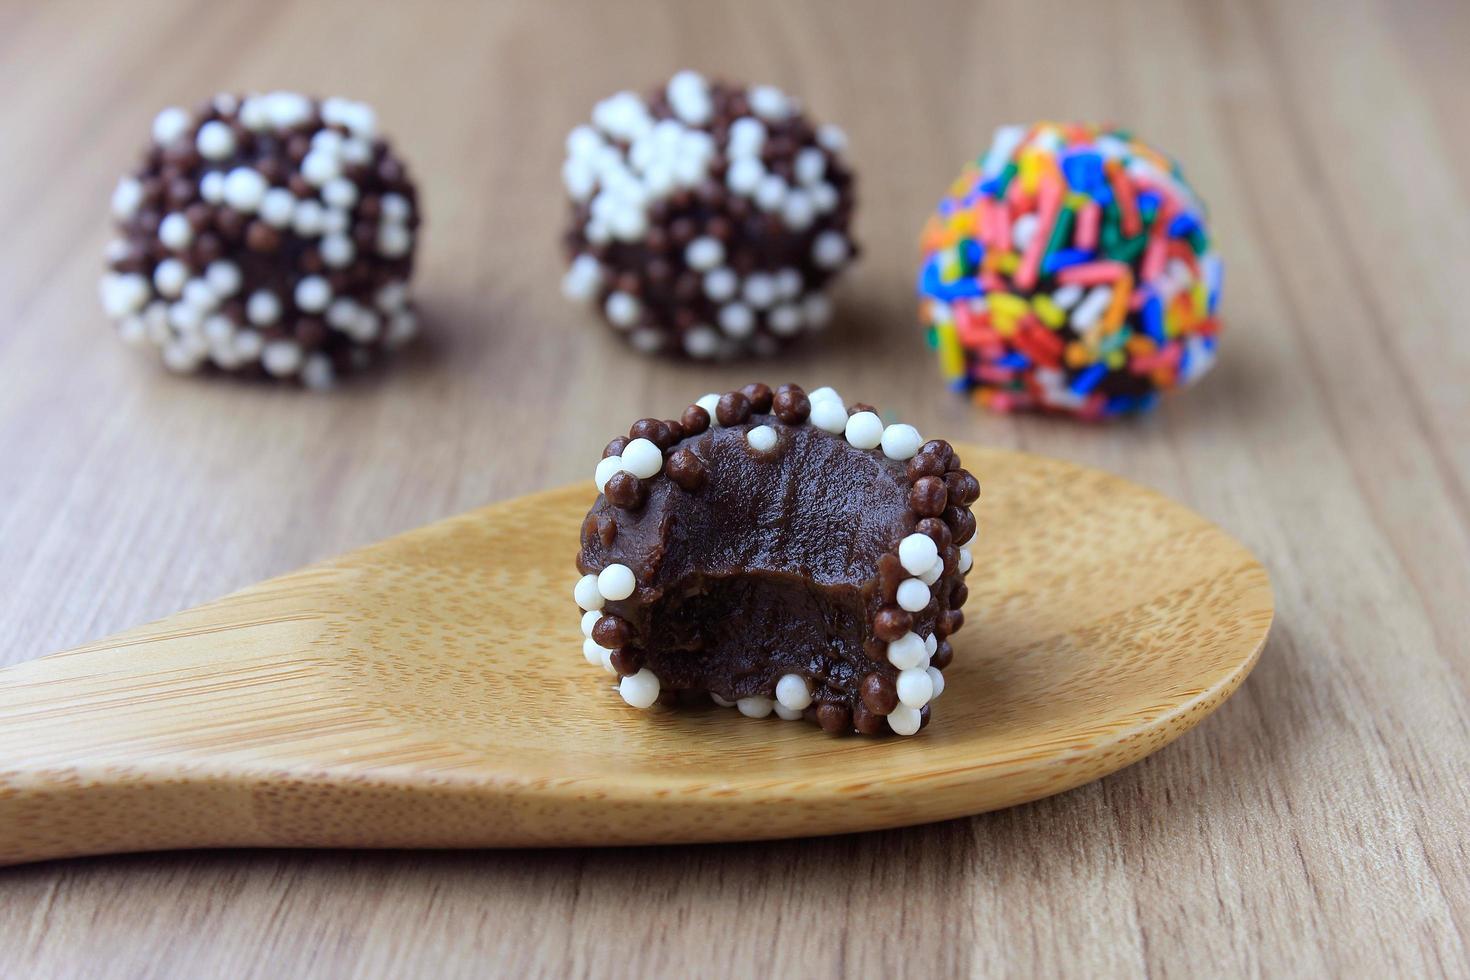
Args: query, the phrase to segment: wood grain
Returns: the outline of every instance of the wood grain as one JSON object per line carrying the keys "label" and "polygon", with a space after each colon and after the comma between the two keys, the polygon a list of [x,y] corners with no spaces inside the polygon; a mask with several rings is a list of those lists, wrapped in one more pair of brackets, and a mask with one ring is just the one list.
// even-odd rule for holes
{"label": "wood grain", "polygon": [[[455,512],[578,479],[620,422],[754,377],[838,386],[947,437],[1047,452],[1120,473],[1196,507],[1262,555],[1277,591],[1278,619],[1258,670],[1208,724],[1149,759],[1091,786],[1013,810],[921,828],[791,842],[620,850],[376,854],[212,853],[59,862],[0,873],[0,974],[40,976],[538,974],[1171,974],[1462,975],[1470,970],[1470,787],[1470,334],[1463,329],[1464,268],[1470,267],[1470,123],[1464,113],[1470,14],[1448,0],[1043,3],[551,3],[517,0],[489,5],[83,3],[1,4],[0,283],[0,659],[14,663],[97,638]],[[386,373],[329,398],[167,378],[110,338],[94,296],[107,195],[159,107],[218,89],[280,86],[370,98],[424,183],[429,217],[420,281],[431,341]],[[1227,268],[1223,354],[1217,373],[1146,421],[1106,428],[980,416],[942,390],[912,321],[913,237],[939,191],[997,123],[1050,116],[1115,117],[1180,156],[1207,201]],[[643,361],[619,347],[556,296],[560,141],[596,98],[688,65],[783,85],[849,131],[861,180],[864,263],[841,291],[842,320],[821,343],[774,366],[682,367]]]}
{"label": "wood grain", "polygon": [[1233,693],[1257,659],[1272,617],[1266,572],[1242,546],[1186,508],[1118,478],[1062,461],[961,445],[955,447],[973,470],[992,474],[982,513],[988,526],[967,581],[985,619],[957,635],[946,697],[923,736],[905,740],[835,739],[770,718],[761,724],[717,708],[636,714],[620,701],[606,675],[584,661],[567,563],[594,492],[587,481],[505,502],[422,528],[82,648],[0,671],[0,863],[129,851],[212,846],[423,847],[583,846],[734,841],[854,832],[951,819],[1059,793],[1133,763],[1188,731]]}

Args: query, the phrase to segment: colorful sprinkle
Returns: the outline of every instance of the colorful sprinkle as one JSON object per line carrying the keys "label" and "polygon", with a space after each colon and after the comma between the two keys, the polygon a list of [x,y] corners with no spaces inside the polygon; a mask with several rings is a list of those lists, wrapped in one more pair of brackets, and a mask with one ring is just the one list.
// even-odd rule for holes
{"label": "colorful sprinkle", "polygon": [[1211,247],[1203,208],[1175,162],[1116,127],[1044,123],[1002,127],[981,159],[968,163],[922,231],[923,259],[919,278],[920,316],[950,387],[995,410],[1040,409],[1094,419],[1151,409],[1159,391],[1193,382],[1214,364],[1222,265]]}

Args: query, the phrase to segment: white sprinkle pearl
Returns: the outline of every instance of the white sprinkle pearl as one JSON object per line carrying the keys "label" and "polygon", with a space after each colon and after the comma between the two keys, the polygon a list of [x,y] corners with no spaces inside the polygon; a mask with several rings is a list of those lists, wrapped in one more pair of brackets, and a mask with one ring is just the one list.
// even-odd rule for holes
{"label": "white sprinkle pearl", "polygon": [[922,445],[922,438],[915,427],[905,424],[895,424],[887,427],[882,434],[881,444],[886,457],[896,460],[907,460],[913,457]]}
{"label": "white sprinkle pearl", "polygon": [[933,634],[923,637],[927,656],[931,657],[936,653],[938,642],[937,638]]}
{"label": "white sprinkle pearl", "polygon": [[584,636],[589,637],[592,635],[592,631],[602,614],[596,610],[587,610],[583,615],[581,622],[581,628]]}
{"label": "white sprinkle pearl", "polygon": [[258,172],[248,167],[240,167],[233,170],[227,175],[223,188],[224,201],[231,207],[242,212],[251,213],[257,210],[269,188],[265,178]]}
{"label": "white sprinkle pearl", "polygon": [[205,271],[205,277],[211,287],[218,296],[225,297],[234,295],[240,288],[242,281],[242,273],[238,266],[233,262],[221,259],[210,263]]}
{"label": "white sprinkle pearl", "polygon": [[201,127],[196,138],[196,147],[201,156],[210,160],[221,160],[231,155],[236,150],[236,140],[233,132],[228,125],[218,120],[211,120]]}
{"label": "white sprinkle pearl", "polygon": [[733,337],[744,337],[750,335],[755,329],[755,316],[750,307],[738,302],[727,304],[720,309],[718,316],[718,321],[721,328],[725,333]]}
{"label": "white sprinkle pearl", "polygon": [[710,699],[717,705],[724,708],[734,707],[736,702],[728,700],[714,692],[709,692]]}
{"label": "white sprinkle pearl", "polygon": [[144,193],[141,182],[133,178],[121,178],[116,186],[111,199],[111,207],[115,217],[125,220],[134,216],[142,204]]}
{"label": "white sprinkle pearl", "polygon": [[930,679],[932,690],[930,698],[931,701],[938,698],[943,692],[945,685],[944,675],[938,668],[931,666],[926,669]]}
{"label": "white sprinkle pearl", "polygon": [[877,447],[881,440],[884,430],[881,420],[875,413],[864,411],[853,415],[846,421],[845,432],[848,442],[856,448],[865,450]]}
{"label": "white sprinkle pearl", "polygon": [[174,142],[184,135],[190,123],[190,117],[184,109],[177,107],[168,107],[159,112],[153,121],[152,134],[154,139],[159,145],[166,146]]}
{"label": "white sprinkle pearl", "polygon": [[380,254],[390,258],[402,257],[410,251],[413,241],[412,233],[403,225],[384,223],[378,228],[377,243],[377,249]]}
{"label": "white sprinkle pearl", "polygon": [[834,231],[826,231],[818,235],[813,244],[812,255],[814,261],[820,266],[827,268],[836,268],[845,262],[849,253],[849,246],[847,240],[841,233]]}
{"label": "white sprinkle pearl", "polygon": [[294,293],[295,305],[303,311],[315,313],[326,309],[332,298],[332,290],[326,279],[319,276],[309,276],[302,279],[297,285]]}
{"label": "white sprinkle pearl", "polygon": [[778,701],[773,706],[774,711],[777,716],[783,720],[792,721],[800,720],[803,716],[803,712],[798,710],[787,708]]}
{"label": "white sprinkle pearl", "polygon": [[612,476],[623,469],[623,460],[618,454],[602,458],[595,468],[594,481],[599,492],[603,492],[606,484]]}
{"label": "white sprinkle pearl", "polygon": [[963,574],[968,572],[971,568],[973,563],[973,559],[971,550],[967,548],[961,548],[959,552],[958,565],[958,570]]}
{"label": "white sprinkle pearl", "polygon": [[262,352],[261,362],[268,373],[278,377],[284,377],[296,373],[300,367],[303,359],[301,347],[292,340],[278,340],[267,343]]}
{"label": "white sprinkle pearl", "polygon": [[920,666],[928,656],[924,642],[916,633],[909,632],[899,639],[891,642],[888,647],[887,656],[890,663],[901,670],[906,670]]}
{"label": "white sprinkle pearl", "polygon": [[942,576],[944,565],[943,561],[937,561],[929,570],[917,577],[925,584],[932,586]]}
{"label": "white sprinkle pearl", "polygon": [[181,262],[175,259],[165,259],[156,266],[154,272],[154,285],[159,294],[167,298],[177,297],[181,292],[189,276],[187,267]]}
{"label": "white sprinkle pearl", "polygon": [[718,422],[716,416],[716,411],[720,398],[718,394],[712,393],[708,393],[696,400],[695,404],[704,409],[710,418],[710,422],[712,426],[718,426]]}
{"label": "white sprinkle pearl", "polygon": [[775,703],[769,698],[758,696],[752,696],[738,699],[736,705],[741,714],[751,718],[764,718],[770,715]]}
{"label": "white sprinkle pearl", "polygon": [[624,701],[635,708],[647,709],[655,703],[662,687],[657,676],[647,668],[642,668],[637,673],[623,678],[619,683],[619,692]]}
{"label": "white sprinkle pearl", "polygon": [[641,313],[641,306],[636,298],[627,292],[615,291],[608,296],[605,304],[604,311],[609,321],[617,327],[630,327],[636,322]]}
{"label": "white sprinkle pearl", "polygon": [[924,582],[917,578],[909,578],[900,583],[897,592],[897,602],[902,609],[911,612],[918,612],[927,607],[930,601],[930,589]]}
{"label": "white sprinkle pearl", "polygon": [[817,427],[835,435],[844,433],[848,423],[848,415],[841,401],[834,396],[822,399],[809,398],[811,405],[810,421]]}
{"label": "white sprinkle pearl", "polygon": [[621,454],[622,468],[640,479],[650,478],[661,472],[663,465],[663,455],[657,445],[645,438],[638,438],[630,441],[623,449]]}
{"label": "white sprinkle pearl", "polygon": [[[589,637],[584,639],[583,648],[584,659],[590,664],[594,666],[601,666],[603,650],[595,641]],[[590,615],[601,615],[593,611]]]}
{"label": "white sprinkle pearl", "polygon": [[902,566],[913,575],[921,575],[929,570],[939,558],[937,545],[927,534],[913,533],[905,537],[899,544],[899,556]]}
{"label": "white sprinkle pearl", "polygon": [[921,723],[921,716],[919,710],[900,703],[887,717],[888,726],[897,734],[907,736],[916,734],[919,730]]}
{"label": "white sprinkle pearl", "polygon": [[811,704],[812,700],[809,685],[805,677],[795,674],[788,674],[781,677],[776,686],[776,699],[781,706],[794,711],[802,711]]}
{"label": "white sprinkle pearl", "polygon": [[291,224],[296,208],[296,197],[286,188],[272,188],[263,195],[259,209],[260,218],[272,227],[281,228]]}
{"label": "white sprinkle pearl", "polygon": [[586,574],[579,579],[574,588],[574,599],[582,609],[592,611],[601,609],[605,601],[598,588],[598,575]]}
{"label": "white sprinkle pearl", "polygon": [[703,287],[706,295],[711,301],[722,302],[734,297],[739,285],[739,279],[731,269],[720,267],[710,271],[704,276]]}
{"label": "white sprinkle pearl", "polygon": [[599,663],[606,672],[615,676],[618,672],[611,661],[611,655],[613,651],[599,647],[598,651]]}
{"label": "white sprinkle pearl", "polygon": [[701,236],[691,241],[685,249],[685,261],[691,268],[702,271],[712,270],[724,261],[724,247],[718,240],[709,236]]}
{"label": "white sprinkle pearl", "polygon": [[768,452],[776,446],[777,440],[777,434],[772,427],[765,425],[753,427],[747,434],[747,439],[751,447],[759,452]]}
{"label": "white sprinkle pearl", "polygon": [[841,401],[839,393],[834,389],[828,386],[823,386],[808,394],[809,401],[814,404],[820,401],[831,399]]}
{"label": "white sprinkle pearl", "polygon": [[896,683],[899,700],[902,704],[915,709],[922,708],[933,697],[933,684],[926,667],[916,667],[900,671]]}
{"label": "white sprinkle pearl", "polygon": [[636,586],[636,581],[632,570],[624,564],[612,564],[603,569],[597,576],[597,587],[600,594],[606,600],[615,601],[625,599],[632,595]]}

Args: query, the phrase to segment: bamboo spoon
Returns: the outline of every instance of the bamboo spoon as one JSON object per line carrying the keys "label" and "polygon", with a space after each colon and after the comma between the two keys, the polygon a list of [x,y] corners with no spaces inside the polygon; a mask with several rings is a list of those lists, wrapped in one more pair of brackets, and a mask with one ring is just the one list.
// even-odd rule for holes
{"label": "bamboo spoon", "polygon": [[933,724],[913,739],[831,738],[807,724],[749,720],[725,709],[638,712],[621,703],[605,674],[585,663],[571,591],[579,525],[592,496],[590,482],[498,504],[418,530],[85,647],[0,671],[0,864],[97,853],[214,846],[447,847],[637,844],[767,838],[849,832],[939,820],[1016,804],[1080,785],[1138,760],[1200,722],[1240,684],[1259,654],[1273,615],[1267,574],[1245,548],[1191,511],[1117,477],[1052,459],[960,446],[984,486],[968,616]]}

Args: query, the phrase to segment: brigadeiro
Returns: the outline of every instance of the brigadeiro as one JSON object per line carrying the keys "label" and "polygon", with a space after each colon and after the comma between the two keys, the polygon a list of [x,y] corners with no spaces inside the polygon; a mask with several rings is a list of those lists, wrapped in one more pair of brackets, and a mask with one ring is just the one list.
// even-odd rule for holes
{"label": "brigadeiro", "polygon": [[153,120],[152,140],[136,170],[119,181],[110,201],[117,232],[106,253],[108,271],[101,280],[101,302],[126,343],[158,350],[168,369],[291,378],[311,388],[329,387],[340,374],[365,367],[383,351],[412,339],[418,327],[408,291],[420,218],[415,188],[403,163],[379,134],[374,111],[365,104],[338,98],[319,100],[289,91],[258,95],[218,95],[194,109],[166,108]]}
{"label": "brigadeiro", "polygon": [[805,719],[832,733],[915,735],[926,723],[953,657],[950,639],[962,624],[976,523],[970,509],[981,488],[946,441],[925,441],[910,424],[884,424],[871,406],[845,403],[830,387],[807,393],[793,384],[775,390],[757,383],[729,393],[704,395],[674,419],[644,418],[609,443],[594,471],[599,495],[583,525],[573,597],[582,611],[583,657],[616,676],[621,699],[640,710],[698,695],[753,718]]}
{"label": "brigadeiro", "polygon": [[920,314],[947,380],[981,404],[1000,411],[1032,409],[1096,419],[1152,409],[1160,392],[1198,380],[1215,362],[1222,266],[1208,238],[1204,209],[1176,162],[1119,128],[1041,123],[999,128],[986,155],[966,167],[924,229],[919,280]]}
{"label": "brigadeiro", "polygon": [[771,355],[828,321],[832,309],[825,290],[858,252],[848,230],[854,204],[854,178],[842,158],[847,139],[838,127],[810,122],[794,98],[771,86],[746,87],[710,81],[694,71],[682,71],[647,97],[622,91],[595,106],[591,125],[580,125],[569,135],[562,177],[572,202],[572,222],[565,239],[570,265],[561,285],[568,299],[588,303],[637,350],[708,359],[748,354]]}

